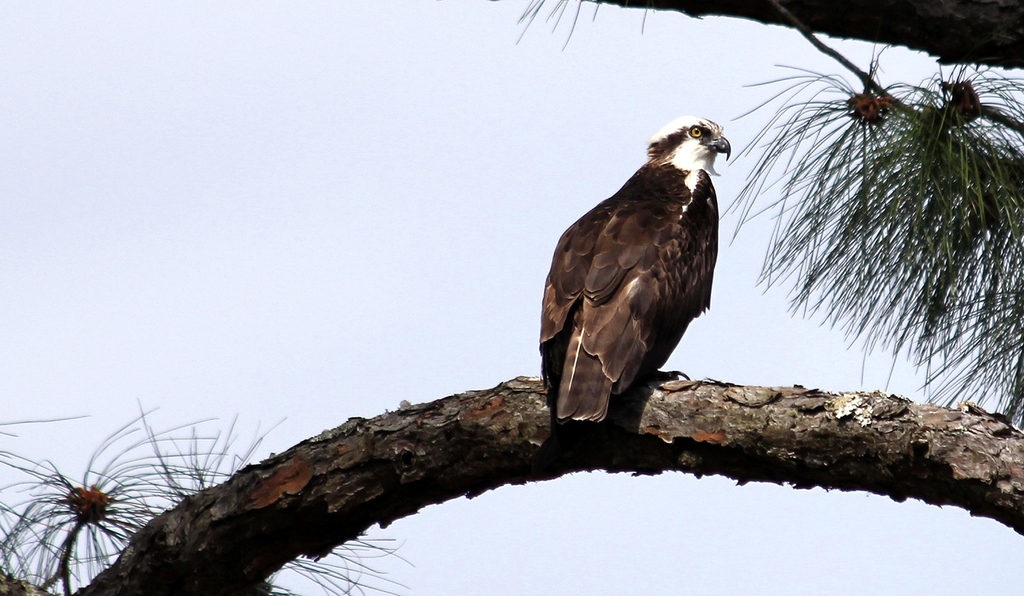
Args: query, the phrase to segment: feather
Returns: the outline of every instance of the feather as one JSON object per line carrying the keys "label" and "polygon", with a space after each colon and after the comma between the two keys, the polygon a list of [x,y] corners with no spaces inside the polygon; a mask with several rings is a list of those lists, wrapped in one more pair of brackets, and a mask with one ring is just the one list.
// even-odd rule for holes
{"label": "feather", "polygon": [[[664,364],[692,320],[709,307],[718,242],[718,205],[711,179],[705,169],[681,170],[679,155],[695,155],[695,163],[713,165],[713,157],[692,146],[698,139],[690,132],[701,126],[702,134],[721,135],[718,125],[697,119],[680,119],[680,130],[659,133],[652,138],[649,160],[619,191],[584,215],[563,234],[555,250],[544,293],[541,333],[542,368],[552,415],[552,437],[543,450],[544,467],[574,445],[583,434],[575,421],[599,422],[606,417],[612,397],[639,383]],[[728,147],[727,141],[707,146]]]}

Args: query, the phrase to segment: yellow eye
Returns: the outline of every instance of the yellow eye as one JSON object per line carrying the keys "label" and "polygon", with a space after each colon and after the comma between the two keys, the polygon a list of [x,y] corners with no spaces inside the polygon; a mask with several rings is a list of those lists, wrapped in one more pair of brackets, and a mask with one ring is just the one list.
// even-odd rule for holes
{"label": "yellow eye", "polygon": [[690,133],[693,138],[699,138],[702,136],[703,132],[701,128],[697,127],[693,127],[692,129],[691,127]]}

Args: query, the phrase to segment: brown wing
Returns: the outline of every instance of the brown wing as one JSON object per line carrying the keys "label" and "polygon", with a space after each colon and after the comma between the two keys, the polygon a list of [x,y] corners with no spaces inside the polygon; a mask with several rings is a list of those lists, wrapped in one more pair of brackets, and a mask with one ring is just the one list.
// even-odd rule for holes
{"label": "brown wing", "polygon": [[710,295],[710,273],[717,250],[717,212],[713,218],[714,245],[708,266],[707,247],[703,210],[690,208],[690,194],[677,170],[655,171],[647,165],[614,196],[598,205],[567,230],[558,243],[545,289],[541,339],[543,375],[550,389],[550,404],[558,419],[601,420],[606,416],[610,394],[625,391],[634,381],[662,366],[690,321],[707,307]]}

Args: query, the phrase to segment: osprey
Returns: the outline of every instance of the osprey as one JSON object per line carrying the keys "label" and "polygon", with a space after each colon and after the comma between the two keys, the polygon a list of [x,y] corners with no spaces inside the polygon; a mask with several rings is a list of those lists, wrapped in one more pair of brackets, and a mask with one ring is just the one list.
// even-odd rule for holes
{"label": "osprey", "polygon": [[[612,196],[595,207],[564,232],[556,246],[544,293],[541,335],[542,372],[552,415],[552,437],[558,442],[559,424],[574,420],[598,422],[606,417],[611,395],[620,394],[661,368],[693,319],[709,308],[718,244],[718,203],[710,177],[717,154],[725,152],[727,160],[732,150],[719,125],[702,118],[681,117],[650,138],[647,162]],[[551,459],[570,445],[552,445]]]}

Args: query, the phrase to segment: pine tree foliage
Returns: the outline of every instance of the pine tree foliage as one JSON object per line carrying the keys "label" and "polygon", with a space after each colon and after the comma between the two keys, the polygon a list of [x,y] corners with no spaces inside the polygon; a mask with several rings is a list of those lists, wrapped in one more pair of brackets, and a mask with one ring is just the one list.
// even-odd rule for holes
{"label": "pine tree foliage", "polygon": [[[58,585],[66,596],[87,584],[118,557],[132,535],[156,516],[186,497],[225,481],[252,458],[265,436],[258,433],[244,450],[234,450],[237,439],[234,421],[225,432],[199,432],[208,421],[157,431],[149,424],[146,411],[107,437],[93,453],[79,481],[64,473],[50,461],[38,463],[7,452],[0,452],[0,463],[23,473],[25,480],[0,489],[0,571],[8,572],[50,591]],[[302,582],[326,595],[361,594],[372,592],[391,594],[401,586],[368,564],[369,560],[394,554],[395,548],[382,538],[350,541],[320,560],[292,560],[282,571],[259,587],[256,593],[277,596],[294,595],[280,584]]]}
{"label": "pine tree foliage", "polygon": [[[960,68],[947,80],[940,76],[923,84],[857,90],[840,77],[801,71],[773,83],[785,86],[771,101],[783,104],[752,146],[765,149],[739,200],[744,221],[757,211],[773,211],[777,221],[763,270],[763,280],[769,285],[793,282],[793,310],[824,314],[826,320],[862,340],[867,350],[882,346],[909,357],[927,371],[926,389],[940,401],[989,400],[1017,422],[1024,420],[1024,132],[1024,82],[992,72]],[[761,204],[768,194],[779,197],[766,206]]]}

